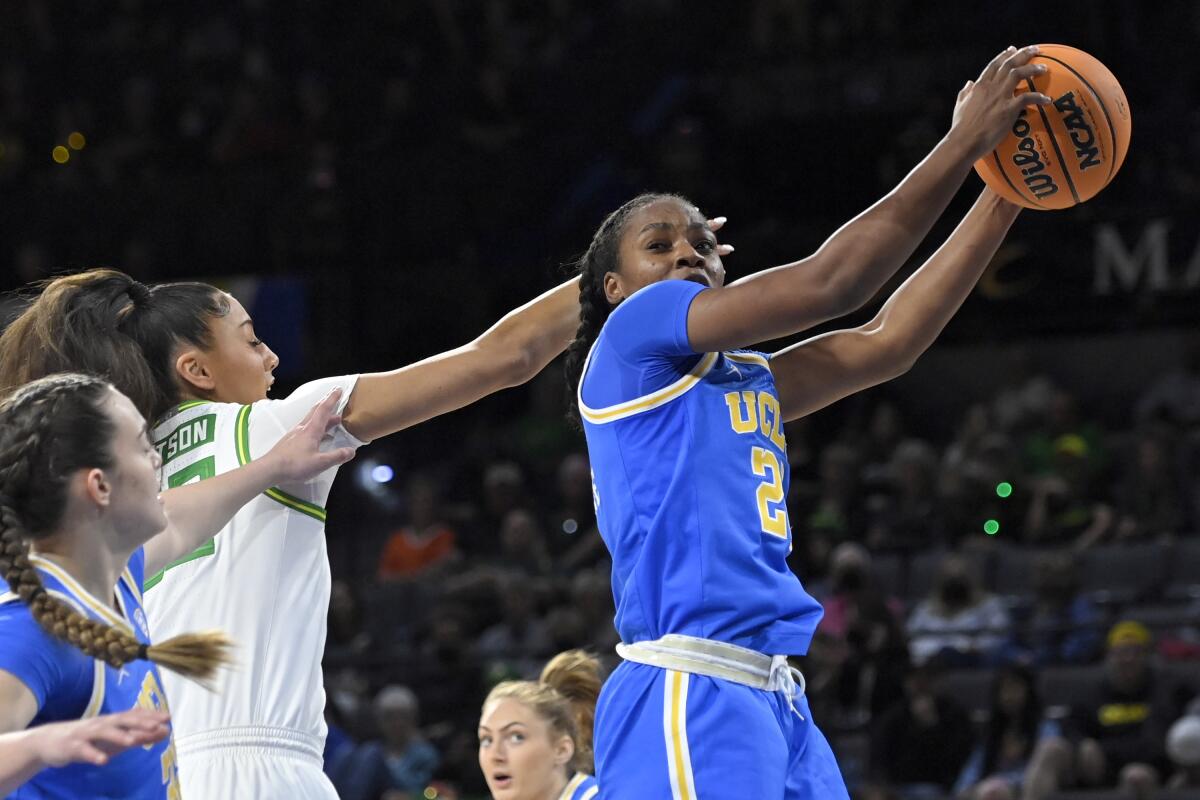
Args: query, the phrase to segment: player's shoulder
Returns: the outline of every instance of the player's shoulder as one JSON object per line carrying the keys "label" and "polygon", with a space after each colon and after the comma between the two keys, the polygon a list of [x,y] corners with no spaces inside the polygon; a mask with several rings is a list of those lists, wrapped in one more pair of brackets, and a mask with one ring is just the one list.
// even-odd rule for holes
{"label": "player's shoulder", "polygon": [[652,313],[658,309],[667,310],[682,302],[690,302],[698,294],[708,289],[704,286],[687,280],[670,279],[648,284],[623,301],[615,308],[610,316],[610,320],[618,320],[644,313]]}
{"label": "player's shoulder", "polygon": [[188,432],[186,436],[190,437],[196,432],[204,432],[226,420],[234,418],[242,406],[238,404],[203,400],[189,400],[175,406],[160,416],[153,426],[152,434],[156,441],[166,438],[186,428]]}
{"label": "player's shoulder", "polygon": [[4,651],[12,656],[33,651],[57,651],[71,648],[50,634],[37,622],[29,606],[8,590],[7,585],[0,585],[0,638],[4,643]]}

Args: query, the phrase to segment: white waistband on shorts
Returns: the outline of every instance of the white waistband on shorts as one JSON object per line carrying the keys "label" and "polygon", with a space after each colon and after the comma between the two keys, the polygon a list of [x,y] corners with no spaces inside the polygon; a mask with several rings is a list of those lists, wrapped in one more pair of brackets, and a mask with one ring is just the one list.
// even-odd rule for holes
{"label": "white waistband on shorts", "polygon": [[177,755],[182,758],[200,756],[215,757],[254,753],[275,756],[292,757],[314,762],[320,767],[323,763],[323,742],[320,737],[294,729],[266,726],[231,726],[178,737],[174,741]]}
{"label": "white waistband on shorts", "polygon": [[668,634],[656,640],[617,644],[616,651],[623,659],[660,668],[720,678],[761,690],[782,692],[787,699],[790,707],[799,715],[795,705],[795,698],[804,694],[805,682],[803,674],[789,664],[786,656],[780,655],[773,656],[724,642],[677,634]]}

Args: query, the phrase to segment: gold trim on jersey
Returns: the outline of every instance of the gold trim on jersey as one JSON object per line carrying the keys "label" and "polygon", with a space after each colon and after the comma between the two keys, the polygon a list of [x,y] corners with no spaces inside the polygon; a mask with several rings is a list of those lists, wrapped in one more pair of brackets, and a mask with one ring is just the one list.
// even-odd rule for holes
{"label": "gold trim on jersey", "polygon": [[582,773],[577,772],[571,779],[560,794],[558,800],[571,800],[572,796],[579,786],[587,780],[588,776]]}
{"label": "gold trim on jersey", "polygon": [[578,403],[581,416],[591,424],[606,424],[657,408],[668,403],[681,396],[696,385],[714,366],[720,354],[715,352],[704,354],[691,371],[670,385],[648,395],[601,409],[592,409],[585,404],[582,398],[582,388],[594,347],[583,367],[579,384]]}
{"label": "gold trim on jersey", "polygon": [[94,670],[93,689],[89,702],[80,719],[88,719],[98,715],[103,704],[105,694],[106,682],[105,662],[94,658],[93,663]]}
{"label": "gold trim on jersey", "polygon": [[578,800],[592,800],[597,797],[599,790],[599,786],[592,786],[584,792]]}
{"label": "gold trim on jersey", "polygon": [[[271,487],[262,493],[288,508],[313,518],[324,524],[327,519],[327,512],[323,507],[298,498],[275,487]],[[240,467],[253,461],[249,448],[249,419],[252,405],[244,405],[239,410],[236,418],[235,431],[235,449]]]}
{"label": "gold trim on jersey", "polygon": [[[78,602],[97,614],[108,624],[122,627],[132,634],[134,629],[132,620],[128,620],[119,615],[108,605],[100,601],[88,592],[68,573],[58,565],[39,555],[31,554],[29,559],[32,564],[50,574],[66,587]],[[114,590],[124,608],[124,603],[114,585]],[[52,593],[60,595],[64,593],[48,590]]]}
{"label": "gold trim on jersey", "polygon": [[761,355],[755,353],[741,352],[725,352],[724,354],[727,359],[737,362],[753,364],[770,369],[769,359]]}
{"label": "gold trim on jersey", "polygon": [[686,716],[689,673],[667,669],[664,685],[664,733],[667,751],[669,779],[673,800],[695,800],[696,794],[686,727]]}

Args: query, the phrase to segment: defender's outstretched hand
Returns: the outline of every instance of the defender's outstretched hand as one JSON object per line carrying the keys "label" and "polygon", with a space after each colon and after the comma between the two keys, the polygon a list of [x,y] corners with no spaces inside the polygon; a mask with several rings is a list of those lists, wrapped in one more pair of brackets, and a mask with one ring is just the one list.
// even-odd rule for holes
{"label": "defender's outstretched hand", "polygon": [[325,434],[342,422],[336,410],[342,394],[341,389],[335,389],[320,402],[262,458],[271,462],[280,483],[300,483],[313,478],[330,468],[350,461],[355,455],[354,448],[344,447],[321,452],[320,446]]}

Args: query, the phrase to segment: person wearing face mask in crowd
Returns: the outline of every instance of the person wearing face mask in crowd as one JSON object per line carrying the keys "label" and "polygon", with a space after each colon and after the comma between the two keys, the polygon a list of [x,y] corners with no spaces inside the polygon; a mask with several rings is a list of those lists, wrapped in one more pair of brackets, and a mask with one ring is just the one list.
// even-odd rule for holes
{"label": "person wearing face mask in crowd", "polygon": [[914,664],[920,665],[935,660],[944,666],[973,666],[991,663],[1004,642],[1004,637],[1011,624],[1010,616],[1001,599],[984,592],[970,563],[958,555],[949,555],[941,563],[931,594],[915,607],[907,622],[910,655]]}

